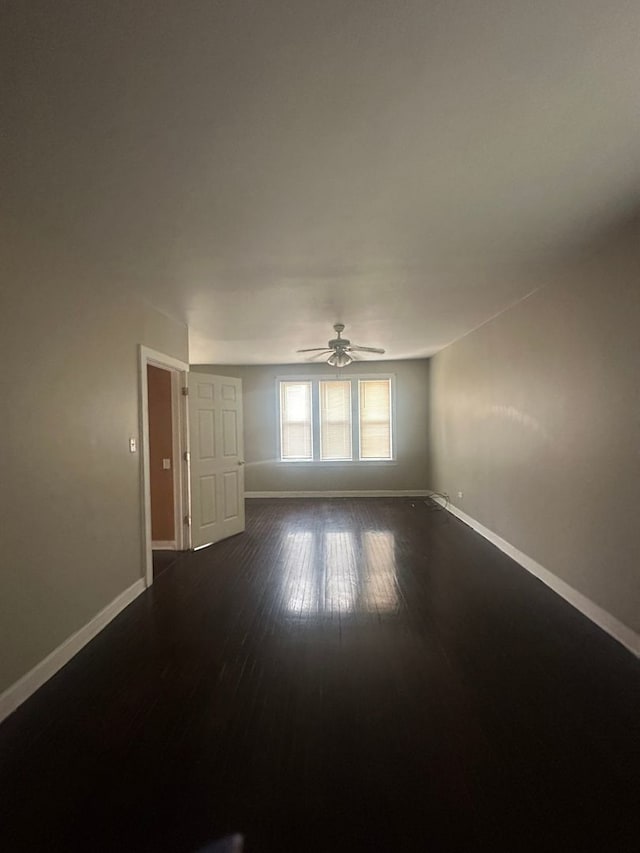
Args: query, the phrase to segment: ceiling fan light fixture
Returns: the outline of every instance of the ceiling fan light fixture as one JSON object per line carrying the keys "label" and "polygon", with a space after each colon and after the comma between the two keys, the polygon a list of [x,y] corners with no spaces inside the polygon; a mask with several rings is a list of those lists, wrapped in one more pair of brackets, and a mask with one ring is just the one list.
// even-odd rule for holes
{"label": "ceiling fan light fixture", "polygon": [[328,364],[334,367],[341,368],[345,367],[352,363],[353,360],[350,355],[343,351],[337,351],[329,356],[327,360]]}

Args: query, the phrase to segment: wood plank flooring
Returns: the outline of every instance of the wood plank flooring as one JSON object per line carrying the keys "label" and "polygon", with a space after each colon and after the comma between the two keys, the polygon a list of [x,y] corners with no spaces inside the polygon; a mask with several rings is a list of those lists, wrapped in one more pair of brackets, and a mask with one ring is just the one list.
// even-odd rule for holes
{"label": "wood plank flooring", "polygon": [[153,572],[154,581],[158,578],[160,574],[176,562],[184,553],[184,552],[173,550],[152,550]]}
{"label": "wood plank flooring", "polygon": [[640,766],[640,663],[543,585],[453,517],[418,500],[357,499],[349,500],[247,501],[247,533],[180,559],[55,677],[0,727],[0,848],[4,851],[192,851],[226,833],[243,832],[247,853],[337,853],[357,851],[634,851],[640,851],[638,773]]}

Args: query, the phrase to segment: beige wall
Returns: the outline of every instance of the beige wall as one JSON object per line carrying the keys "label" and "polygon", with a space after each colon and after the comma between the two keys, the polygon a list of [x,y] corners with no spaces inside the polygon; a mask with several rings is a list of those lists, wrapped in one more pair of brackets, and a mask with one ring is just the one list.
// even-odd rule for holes
{"label": "beige wall", "polygon": [[543,289],[432,358],[432,467],[434,488],[448,493],[455,504],[636,631],[640,629],[640,373],[640,231],[636,230],[556,273]]}
{"label": "beige wall", "polygon": [[246,475],[246,491],[382,490],[408,490],[425,489],[428,485],[428,399],[429,361],[421,360],[385,362],[362,362],[348,372],[340,373],[340,377],[356,374],[396,374],[396,437],[397,459],[395,463],[349,463],[344,465],[315,463],[283,463],[279,461],[278,414],[276,391],[276,377],[290,375],[336,376],[336,370],[326,365],[234,366],[193,365],[192,369],[242,378],[243,386]]}
{"label": "beige wall", "polygon": [[187,329],[126,295],[117,295],[107,281],[99,294],[85,282],[85,275],[51,255],[35,261],[35,242],[30,252],[14,258],[14,264],[3,277],[0,328],[3,356],[0,362],[3,382],[2,455],[0,462],[2,537],[0,580],[0,692],[8,687],[143,575],[141,553],[140,453],[129,453],[129,436],[139,437],[137,345],[141,343],[187,361]]}

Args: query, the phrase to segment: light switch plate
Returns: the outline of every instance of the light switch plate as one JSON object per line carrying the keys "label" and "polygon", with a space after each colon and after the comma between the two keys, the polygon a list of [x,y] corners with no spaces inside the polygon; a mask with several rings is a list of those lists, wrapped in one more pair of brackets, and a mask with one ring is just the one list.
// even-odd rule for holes
{"label": "light switch plate", "polygon": [[171,466],[171,459],[169,458],[163,458],[162,463],[163,470],[170,470]]}

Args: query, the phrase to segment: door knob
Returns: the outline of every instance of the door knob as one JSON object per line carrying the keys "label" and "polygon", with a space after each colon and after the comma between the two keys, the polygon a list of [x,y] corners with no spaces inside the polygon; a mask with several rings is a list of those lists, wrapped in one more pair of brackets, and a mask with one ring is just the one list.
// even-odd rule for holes
{"label": "door knob", "polygon": [[243,466],[245,464],[244,460],[239,460],[238,463],[239,466]]}

